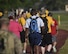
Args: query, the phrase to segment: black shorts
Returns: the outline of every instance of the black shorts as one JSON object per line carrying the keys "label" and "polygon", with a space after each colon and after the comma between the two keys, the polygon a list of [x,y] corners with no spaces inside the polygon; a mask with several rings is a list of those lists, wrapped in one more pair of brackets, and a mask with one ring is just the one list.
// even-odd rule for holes
{"label": "black shorts", "polygon": [[53,44],[52,43],[52,35],[50,33],[46,33],[48,34],[43,35],[41,46],[45,47],[45,45]]}
{"label": "black shorts", "polygon": [[26,42],[25,41],[25,31],[21,31],[23,32],[20,32],[20,38],[22,43]]}

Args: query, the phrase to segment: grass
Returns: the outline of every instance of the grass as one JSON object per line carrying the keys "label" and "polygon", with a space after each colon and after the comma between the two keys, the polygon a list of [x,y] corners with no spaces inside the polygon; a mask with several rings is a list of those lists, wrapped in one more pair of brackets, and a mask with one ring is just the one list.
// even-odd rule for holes
{"label": "grass", "polygon": [[68,38],[67,40],[63,47],[60,49],[59,54],[68,54]]}
{"label": "grass", "polygon": [[[60,25],[59,25],[59,29],[64,29],[64,30],[68,30],[68,13],[53,13],[53,16],[58,21],[58,16],[60,16]],[[59,23],[59,22],[58,23]]]}

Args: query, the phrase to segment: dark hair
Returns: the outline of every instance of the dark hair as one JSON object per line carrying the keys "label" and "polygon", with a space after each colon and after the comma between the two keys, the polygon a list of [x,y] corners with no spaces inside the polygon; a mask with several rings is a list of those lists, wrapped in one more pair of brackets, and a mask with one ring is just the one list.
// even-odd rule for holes
{"label": "dark hair", "polygon": [[37,14],[37,10],[36,9],[32,9],[31,12],[31,14],[32,16]]}
{"label": "dark hair", "polygon": [[27,12],[25,10],[24,12],[23,10],[22,15]]}
{"label": "dark hair", "polygon": [[1,18],[0,21],[0,30],[3,24],[5,25],[8,25],[9,24],[9,20],[6,18]]}
{"label": "dark hair", "polygon": [[48,16],[52,16],[52,13],[48,13]]}
{"label": "dark hair", "polygon": [[14,18],[12,17],[14,16],[9,16],[8,18],[9,20]]}

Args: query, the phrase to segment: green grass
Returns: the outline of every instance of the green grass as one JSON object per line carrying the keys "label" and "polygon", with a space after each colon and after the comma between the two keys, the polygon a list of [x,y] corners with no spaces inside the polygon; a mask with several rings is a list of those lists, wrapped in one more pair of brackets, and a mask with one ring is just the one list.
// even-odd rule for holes
{"label": "green grass", "polygon": [[58,15],[60,15],[60,23],[59,28],[61,29],[68,30],[68,13],[53,13],[53,17],[58,21]]}
{"label": "green grass", "polygon": [[60,50],[58,54],[68,54],[68,38],[64,45]]}

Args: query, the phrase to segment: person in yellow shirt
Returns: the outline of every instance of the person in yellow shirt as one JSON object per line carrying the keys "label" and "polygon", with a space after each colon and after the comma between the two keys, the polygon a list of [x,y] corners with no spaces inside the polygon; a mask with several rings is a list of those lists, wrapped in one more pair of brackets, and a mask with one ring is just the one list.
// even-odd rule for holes
{"label": "person in yellow shirt", "polygon": [[20,33],[21,37],[21,42],[24,43],[23,52],[23,54],[27,53],[26,52],[27,40],[25,38],[25,29],[26,19],[25,21],[26,16],[26,12],[22,12],[20,19],[19,17],[19,22],[22,26],[23,27],[23,31]]}
{"label": "person in yellow shirt", "polygon": [[29,11],[26,11],[26,17],[29,18],[31,17],[31,15]]}
{"label": "person in yellow shirt", "polygon": [[[47,44],[47,48],[46,53],[50,53],[50,52],[52,48],[52,40],[51,29],[51,25],[54,26],[54,22],[51,16],[51,13],[47,14],[49,15],[45,17],[43,17],[47,19],[47,26],[48,28],[47,33],[43,34],[43,37],[41,45],[42,54],[45,54],[45,47]],[[45,29],[47,29],[46,26]]]}
{"label": "person in yellow shirt", "polygon": [[3,15],[3,12],[0,11],[0,19]]}
{"label": "person in yellow shirt", "polygon": [[48,32],[46,33],[51,33],[51,25],[54,25],[54,22],[51,16],[48,14],[49,15],[45,18],[48,20]]}
{"label": "person in yellow shirt", "polygon": [[46,12],[45,16],[48,16],[49,12],[46,8],[45,10],[45,14]]}

